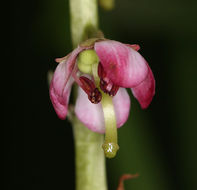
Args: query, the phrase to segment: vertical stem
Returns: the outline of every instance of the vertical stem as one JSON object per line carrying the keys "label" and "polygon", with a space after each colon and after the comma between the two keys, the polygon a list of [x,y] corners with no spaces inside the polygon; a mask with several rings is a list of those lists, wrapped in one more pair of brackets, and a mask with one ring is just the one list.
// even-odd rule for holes
{"label": "vertical stem", "polygon": [[[106,183],[106,176],[105,159],[103,151],[102,146],[104,139],[103,135],[98,134],[93,132],[88,129],[75,117],[72,121],[74,134],[75,147],[76,167],[76,190],[107,190]],[[71,31],[73,47],[75,47],[82,41],[89,37],[93,37],[98,28],[97,5],[97,0],[70,0]]]}
{"label": "vertical stem", "polygon": [[103,154],[102,146],[104,139],[103,135],[98,134],[91,131],[85,127],[83,125],[76,117],[73,123],[74,134],[76,161],[76,190],[106,190],[107,188],[106,186],[105,161],[104,152]]}
{"label": "vertical stem", "polygon": [[98,17],[97,4],[97,0],[70,0],[70,8],[71,26],[72,42],[74,47],[75,47],[82,41],[86,39],[84,38],[92,37],[93,33],[98,29]]}

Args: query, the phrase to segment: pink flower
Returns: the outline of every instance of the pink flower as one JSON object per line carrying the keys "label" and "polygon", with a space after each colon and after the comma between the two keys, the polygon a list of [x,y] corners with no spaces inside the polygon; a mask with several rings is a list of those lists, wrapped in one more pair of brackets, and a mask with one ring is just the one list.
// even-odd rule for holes
{"label": "pink flower", "polygon": [[[134,96],[140,104],[142,109],[144,109],[148,107],[155,93],[155,82],[153,74],[146,60],[138,53],[139,47],[138,45],[130,45],[110,40],[94,40],[94,42],[80,45],[72,52],[68,56],[56,60],[60,62],[56,69],[50,85],[50,97],[55,110],[60,119],[65,119],[67,114],[70,94],[73,82],[75,82],[82,88],[78,88],[78,95],[75,107],[75,112],[79,120],[87,127],[94,132],[103,133],[105,132],[104,119],[101,103],[102,95],[101,91],[108,94],[113,97],[113,101],[116,117],[117,127],[121,127],[127,120],[130,109],[130,98],[125,88],[130,88]],[[89,49],[91,49],[95,51],[99,59],[98,70],[98,75],[100,79],[99,88],[96,83],[92,74],[85,74],[80,71],[78,67],[77,60],[80,54],[80,53]]]}

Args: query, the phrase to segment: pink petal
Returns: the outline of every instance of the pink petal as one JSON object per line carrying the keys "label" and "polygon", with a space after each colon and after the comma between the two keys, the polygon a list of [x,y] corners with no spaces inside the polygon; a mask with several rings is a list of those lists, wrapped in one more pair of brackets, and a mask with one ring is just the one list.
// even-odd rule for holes
{"label": "pink petal", "polygon": [[120,88],[115,96],[114,95],[113,101],[115,109],[117,124],[118,128],[122,126],[127,120],[130,112],[130,98],[126,90],[127,89],[121,88]]}
{"label": "pink petal", "polygon": [[151,102],[153,97],[155,93],[155,80],[152,72],[149,66],[147,65],[149,69],[148,75],[147,76],[145,80],[137,86],[133,88],[131,88],[132,92],[134,96],[138,101],[140,104],[142,109],[144,109],[148,107]]}
{"label": "pink petal", "polygon": [[66,65],[65,61],[62,61],[57,67],[50,85],[50,98],[57,114],[60,119],[65,119],[66,115],[67,115],[69,98],[72,84],[74,80],[70,77],[69,80],[67,79],[69,75],[67,68],[66,70]]}
{"label": "pink petal", "polygon": [[50,97],[55,110],[60,119],[65,119],[65,118],[67,114],[69,97],[70,96],[70,92],[73,81],[74,81],[71,76],[73,69],[74,68],[77,56],[84,48],[78,47],[80,48],[75,49],[70,55],[70,56],[65,57],[58,65],[54,73],[50,86]]}
{"label": "pink petal", "polygon": [[107,76],[114,84],[122,87],[131,88],[137,85],[143,81],[146,78],[148,71],[147,65],[145,60],[137,51],[132,48],[128,47],[128,45],[123,44],[119,42],[110,40],[105,40],[107,41],[96,42],[95,45],[95,50],[105,71],[107,74]]}
{"label": "pink petal", "polygon": [[[87,96],[84,91],[80,88],[79,87],[77,102],[76,100],[75,112],[79,120],[89,129],[95,132],[101,133],[105,133],[105,128],[103,112],[101,103],[97,104],[93,104],[89,101]],[[128,94],[126,90],[122,88],[120,88],[116,95],[113,99],[113,101],[115,109],[117,123],[117,127],[120,127],[127,121],[130,109],[130,99]]]}

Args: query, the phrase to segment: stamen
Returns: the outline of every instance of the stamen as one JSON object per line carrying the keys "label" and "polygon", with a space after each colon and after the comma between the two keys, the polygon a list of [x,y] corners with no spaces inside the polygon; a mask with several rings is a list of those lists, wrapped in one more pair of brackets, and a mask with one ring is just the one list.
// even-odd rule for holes
{"label": "stamen", "polygon": [[97,89],[99,88],[95,88],[92,92],[88,97],[89,99],[92,103],[97,104],[101,101],[102,97],[102,96],[99,90]]}
{"label": "stamen", "polygon": [[81,86],[84,91],[85,91],[88,96],[88,98],[92,103],[97,104],[101,101],[102,97],[101,93],[95,85],[93,81],[84,76],[81,76],[79,79],[82,84]]}
{"label": "stamen", "polygon": [[110,96],[115,96],[117,92],[119,89],[119,87],[115,85],[113,85],[109,93]]}
{"label": "stamen", "polygon": [[104,79],[106,77],[106,73],[105,73],[102,65],[101,64],[100,62],[98,65],[98,76],[102,79]]}
{"label": "stamen", "polygon": [[110,95],[111,96],[115,96],[119,88],[118,86],[114,85],[106,75],[106,72],[104,70],[102,65],[100,64],[102,63],[99,63],[98,68],[98,74],[100,78],[100,87],[103,92]]}

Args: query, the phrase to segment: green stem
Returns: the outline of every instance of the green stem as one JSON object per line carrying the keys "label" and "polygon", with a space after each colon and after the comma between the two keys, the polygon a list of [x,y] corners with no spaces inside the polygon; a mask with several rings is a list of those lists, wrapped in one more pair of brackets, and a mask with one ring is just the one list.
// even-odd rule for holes
{"label": "green stem", "polygon": [[73,123],[74,134],[75,146],[76,168],[76,190],[107,190],[106,184],[105,163],[105,159],[104,154],[102,148],[101,148],[104,140],[104,136],[93,132],[83,126],[83,125],[75,116],[75,119]]}
{"label": "green stem", "polygon": [[91,37],[96,37],[94,36],[98,29],[98,17],[97,4],[97,0],[70,0],[70,10],[71,26],[72,42],[74,47],[75,47],[81,42]]}
{"label": "green stem", "polygon": [[[105,157],[102,148],[101,148],[104,140],[104,136],[93,132],[89,130],[78,120],[76,116],[72,119],[75,145],[76,169],[76,190],[107,190],[106,179]],[[97,6],[97,0],[70,0],[71,31],[73,47],[75,48],[80,42],[88,38],[93,37],[97,31],[98,27]]]}

